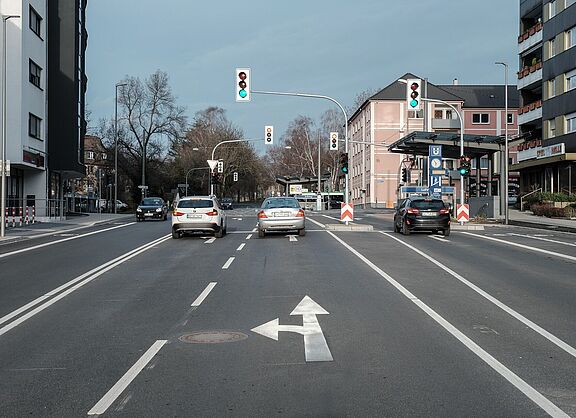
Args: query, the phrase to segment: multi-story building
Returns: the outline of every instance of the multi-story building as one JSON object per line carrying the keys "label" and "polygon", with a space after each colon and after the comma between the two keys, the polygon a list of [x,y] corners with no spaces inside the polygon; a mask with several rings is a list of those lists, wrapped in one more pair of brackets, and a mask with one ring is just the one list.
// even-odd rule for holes
{"label": "multi-story building", "polygon": [[12,165],[7,184],[7,206],[36,206],[36,215],[40,217],[63,213],[62,201],[69,179],[84,176],[82,141],[85,132],[84,105],[86,82],[84,67],[84,54],[86,46],[85,14],[86,0],[1,0],[0,5],[0,14],[19,16],[6,21],[6,74],[2,74],[2,80],[6,79],[6,128],[7,158]]}
{"label": "multi-story building", "polygon": [[542,188],[542,191],[576,193],[576,108],[576,38],[576,0],[520,0],[520,34],[518,38],[519,67],[518,76],[518,89],[520,93],[520,106],[518,120],[520,127],[520,136],[517,142],[519,151],[517,161],[511,168],[520,172],[520,186],[523,193]]}
{"label": "multi-story building", "polygon": [[[351,201],[356,205],[363,204],[374,207],[393,207],[398,197],[398,187],[401,181],[401,167],[408,160],[409,156],[392,152],[387,147],[414,131],[459,132],[460,123],[455,112],[447,104],[426,102],[426,112],[406,109],[406,79],[419,78],[411,74],[406,74],[366,100],[349,119],[349,138],[353,141],[349,148]],[[505,131],[505,123],[508,123],[508,137],[517,135],[517,119],[518,93],[515,86],[509,86],[508,115],[505,115],[505,85],[458,85],[456,79],[453,85],[435,85],[427,80],[424,84],[423,91],[427,98],[440,100],[454,106],[463,116],[465,134],[503,136]],[[488,178],[487,169],[499,174],[499,162],[485,158],[480,161],[483,177]],[[423,161],[413,161],[412,182],[426,183],[422,178],[426,169],[422,165]],[[456,168],[453,161],[446,161],[446,168],[451,169]]]}

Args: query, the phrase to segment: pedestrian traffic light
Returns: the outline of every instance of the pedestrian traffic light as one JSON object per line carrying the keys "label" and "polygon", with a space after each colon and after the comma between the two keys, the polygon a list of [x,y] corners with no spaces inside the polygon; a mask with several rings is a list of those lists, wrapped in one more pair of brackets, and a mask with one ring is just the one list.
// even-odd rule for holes
{"label": "pedestrian traffic light", "polygon": [[408,172],[407,168],[403,167],[402,170],[402,176],[401,174],[402,183],[404,183],[404,184],[408,182]]}
{"label": "pedestrian traffic light", "polygon": [[337,151],[339,147],[338,144],[338,132],[331,132],[330,135],[330,140],[329,149],[332,151]]}
{"label": "pedestrian traffic light", "polygon": [[459,160],[459,164],[458,171],[459,172],[461,176],[467,176],[470,174],[471,166],[471,158],[467,156],[461,156]]}
{"label": "pedestrian traffic light", "polygon": [[238,172],[234,172],[233,175],[233,181],[236,182],[238,181]]}
{"label": "pedestrian traffic light", "polygon": [[272,145],[273,143],[273,126],[265,126],[265,144],[268,145]]}
{"label": "pedestrian traffic light", "polygon": [[236,102],[246,102],[250,101],[250,85],[251,81],[249,68],[236,68]]}
{"label": "pedestrian traffic light", "polygon": [[348,174],[349,173],[348,160],[348,154],[346,153],[342,153],[339,160],[341,172],[344,174]]}
{"label": "pedestrian traffic light", "polygon": [[408,110],[421,110],[421,79],[407,79],[407,94],[406,98]]}

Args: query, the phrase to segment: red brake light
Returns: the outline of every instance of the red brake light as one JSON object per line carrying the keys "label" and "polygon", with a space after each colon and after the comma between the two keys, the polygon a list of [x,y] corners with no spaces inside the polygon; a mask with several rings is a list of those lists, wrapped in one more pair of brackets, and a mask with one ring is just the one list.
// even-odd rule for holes
{"label": "red brake light", "polygon": [[184,214],[183,212],[175,211],[173,211],[173,216],[183,216]]}
{"label": "red brake light", "polygon": [[208,216],[214,216],[218,215],[218,211],[215,209],[213,209],[205,214]]}
{"label": "red brake light", "polygon": [[305,215],[305,214],[304,210],[300,209],[299,209],[298,213],[295,215],[298,217],[304,217]]}
{"label": "red brake light", "polygon": [[419,214],[419,210],[414,208],[408,208],[407,211],[408,214]]}
{"label": "red brake light", "polygon": [[260,219],[263,218],[267,218],[267,216],[264,211],[260,211],[258,214],[258,218]]}
{"label": "red brake light", "polygon": [[449,209],[443,208],[445,209],[440,209],[439,213],[442,214],[447,214],[449,213]]}

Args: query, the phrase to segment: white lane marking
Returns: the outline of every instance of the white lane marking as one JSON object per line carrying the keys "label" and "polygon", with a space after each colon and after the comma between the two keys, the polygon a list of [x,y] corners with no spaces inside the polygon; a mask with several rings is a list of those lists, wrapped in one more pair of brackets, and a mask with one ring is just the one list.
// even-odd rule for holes
{"label": "white lane marking", "polygon": [[201,306],[200,305],[209,294],[212,290],[217,284],[217,282],[210,282],[200,295],[199,295],[191,305],[193,307]]}
{"label": "white lane marking", "polygon": [[535,234],[532,236],[537,237],[547,237],[552,236],[554,235],[544,234]]}
{"label": "white lane marking", "polygon": [[450,241],[439,236],[435,235],[430,235],[427,237],[443,242],[450,242]]}
{"label": "white lane marking", "polygon": [[458,340],[467,348],[503,377],[551,416],[570,418],[568,415],[536,390],[483,349],[454,326],[413,294],[389,275],[374,264],[360,253],[330,231],[326,231],[334,238],[398,290],[398,291],[412,302]]}
{"label": "white lane marking", "polygon": [[216,239],[215,237],[211,237],[211,238],[206,240],[204,243],[205,244],[209,244],[213,243]]}
{"label": "white lane marking", "polygon": [[251,232],[257,232],[257,228],[255,228],[257,227],[253,228]]}
{"label": "white lane marking", "polygon": [[[542,241],[560,244],[563,245],[572,246],[576,247],[576,244],[560,241],[544,238],[543,239],[541,235],[535,235],[533,236],[521,234],[511,233],[510,235],[514,236],[523,237],[529,238]],[[550,236],[548,235],[543,235],[546,236]]]}
{"label": "white lane marking", "polygon": [[317,225],[323,228],[325,228],[327,227],[323,224],[313,219],[309,218],[306,219]]}
{"label": "white lane marking", "polygon": [[25,248],[2,254],[0,254],[0,258],[3,258],[14,255],[53,245],[64,242],[100,233],[105,232],[116,229],[121,228],[135,224],[135,221],[130,223],[121,225],[104,229],[103,230],[93,231],[89,233],[74,236],[54,241]]}
{"label": "white lane marking", "polygon": [[237,247],[236,251],[240,251],[244,248],[245,244],[246,243],[241,243],[243,244],[240,244],[238,248]]}
{"label": "white lane marking", "polygon": [[223,266],[222,269],[228,269],[230,265],[231,265],[235,258],[236,257],[230,257]]}
{"label": "white lane marking", "polygon": [[289,241],[292,242],[296,242],[298,241],[295,235],[286,235],[289,237]]}
{"label": "white lane marking", "polygon": [[[108,262],[91,270],[51,291],[16,310],[5,316],[0,319],[0,324],[5,322],[22,313],[52,296],[57,295],[53,298],[0,329],[0,336],[24,322],[79,288],[85,284],[95,279],[101,275],[117,266],[167,240],[170,239],[171,235],[167,235],[135,249]],[[58,293],[67,288],[63,293]]]}
{"label": "white lane marking", "polygon": [[576,349],[568,344],[511,308],[506,305],[499,300],[472,283],[456,272],[417,248],[388,233],[380,232],[384,235],[395,240],[405,246],[409,248],[439,267],[471,289],[492,303],[551,342],[574,357],[576,357]]}
{"label": "white lane marking", "polygon": [[250,235],[247,235],[246,240],[249,240],[252,236],[252,234],[248,234]]}
{"label": "white lane marking", "polygon": [[485,236],[486,235],[475,234],[463,231],[457,231],[460,233],[468,235],[475,237],[494,241],[502,243],[507,245],[514,246],[536,252],[538,252],[566,259],[573,261],[576,261],[576,257],[564,254],[542,249],[521,244],[507,241],[491,237]]}
{"label": "white lane marking", "polygon": [[237,218],[238,221],[242,221],[244,219],[242,218]]}
{"label": "white lane marking", "polygon": [[104,414],[106,411],[136,377],[152,359],[160,350],[167,340],[157,340],[142,356],[120,379],[96,404],[93,408],[88,411],[88,415],[97,415]]}
{"label": "white lane marking", "polygon": [[321,216],[331,219],[339,221],[340,219],[338,218],[323,214]]}

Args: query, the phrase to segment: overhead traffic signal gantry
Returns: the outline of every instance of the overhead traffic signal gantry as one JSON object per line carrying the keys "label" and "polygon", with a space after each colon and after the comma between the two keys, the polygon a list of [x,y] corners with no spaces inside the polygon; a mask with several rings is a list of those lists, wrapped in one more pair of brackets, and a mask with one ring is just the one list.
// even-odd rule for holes
{"label": "overhead traffic signal gantry", "polygon": [[344,174],[348,174],[349,173],[348,160],[348,154],[346,153],[342,153],[340,156],[339,163],[341,172]]}
{"label": "overhead traffic signal gantry", "polygon": [[331,132],[330,135],[330,139],[329,150],[333,151],[337,151],[339,147],[338,144],[338,132]]}
{"label": "overhead traffic signal gantry", "polygon": [[470,174],[471,166],[471,158],[468,156],[461,156],[459,160],[459,164],[458,171],[461,176],[465,177],[469,175]]}
{"label": "overhead traffic signal gantry", "polygon": [[274,130],[273,126],[265,126],[265,144],[268,145],[273,145],[273,130]]}
{"label": "overhead traffic signal gantry", "polygon": [[407,90],[406,99],[408,110],[421,110],[421,79],[407,79]]}
{"label": "overhead traffic signal gantry", "polygon": [[236,102],[246,102],[250,101],[250,84],[251,80],[249,68],[236,68]]}

